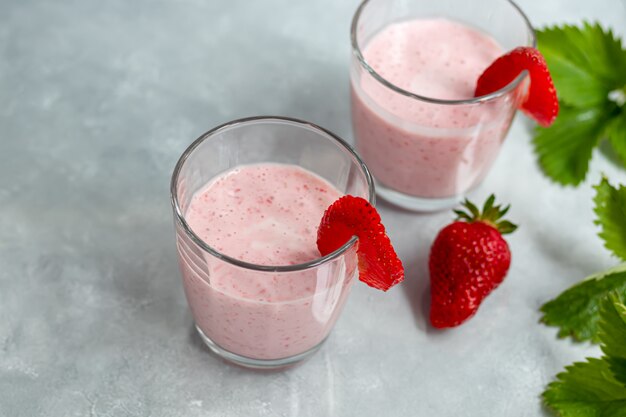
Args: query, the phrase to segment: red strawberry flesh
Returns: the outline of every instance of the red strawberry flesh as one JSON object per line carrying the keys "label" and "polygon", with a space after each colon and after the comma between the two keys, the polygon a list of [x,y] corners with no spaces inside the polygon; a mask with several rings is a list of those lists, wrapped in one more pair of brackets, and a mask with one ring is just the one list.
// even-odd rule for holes
{"label": "red strawberry flesh", "polygon": [[548,127],[554,122],[558,114],[559,108],[558,100],[555,88],[545,60],[537,49],[530,47],[519,47],[498,58],[488,67],[478,79],[474,96],[479,97],[501,89],[517,78],[524,71],[528,71],[530,78],[530,85],[526,96],[521,104],[521,110],[543,127]]}
{"label": "red strawberry flesh", "polygon": [[455,222],[442,229],[432,246],[429,265],[431,280],[431,303],[430,320],[434,327],[441,328],[458,326],[474,315],[483,299],[501,283],[510,265],[511,258],[507,243],[495,228],[483,222],[468,223],[464,222]]}
{"label": "red strawberry flesh", "polygon": [[518,226],[503,218],[510,206],[495,205],[495,196],[491,194],[481,210],[467,199],[463,204],[466,210],[453,210],[457,215],[457,220],[441,230],[432,245],[429,260],[431,295],[430,322],[435,328],[442,328],[458,326],[474,315],[482,302],[491,292],[501,284],[507,273],[511,262],[511,254],[507,243],[501,235],[514,232]]}
{"label": "red strawberry flesh", "polygon": [[359,268],[359,279],[374,288],[386,291],[404,279],[404,271],[402,263],[394,250],[382,224],[380,216],[374,207],[365,199],[348,195],[334,202],[325,212],[318,230],[317,245],[322,257],[338,249],[346,243],[354,236],[358,236],[358,243],[357,252]]}

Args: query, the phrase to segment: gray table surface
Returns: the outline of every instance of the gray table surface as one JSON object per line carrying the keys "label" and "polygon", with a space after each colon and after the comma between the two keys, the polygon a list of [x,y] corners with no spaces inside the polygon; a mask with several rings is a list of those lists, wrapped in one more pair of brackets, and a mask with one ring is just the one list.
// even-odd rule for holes
{"label": "gray table surface", "polygon": [[[538,306],[587,274],[617,263],[603,248],[592,222],[591,185],[604,173],[626,184],[626,174],[596,152],[588,180],[579,189],[561,188],[547,181],[538,170],[529,142],[529,123],[519,116],[492,172],[476,195],[481,198],[492,192],[513,205],[510,217],[522,225],[509,239],[514,259],[506,283],[487,300],[475,318],[455,331],[437,332],[428,326],[425,314],[428,303],[426,257],[432,239],[451,214],[416,215],[381,204],[382,215],[407,267],[407,282],[385,294],[357,284],[331,338],[315,356],[300,366],[283,372],[259,373],[230,366],[210,354],[194,332],[178,274],[168,195],[169,176],[179,155],[196,136],[217,124],[246,115],[278,114],[311,120],[351,140],[348,93],[348,28],[357,0],[288,1],[128,0],[1,0],[0,9],[0,416],[474,416],[544,416],[538,395],[564,364],[598,353],[598,348],[556,340],[555,330],[538,324]],[[535,25],[595,18],[624,35],[626,28],[624,0],[527,0],[519,2]]]}

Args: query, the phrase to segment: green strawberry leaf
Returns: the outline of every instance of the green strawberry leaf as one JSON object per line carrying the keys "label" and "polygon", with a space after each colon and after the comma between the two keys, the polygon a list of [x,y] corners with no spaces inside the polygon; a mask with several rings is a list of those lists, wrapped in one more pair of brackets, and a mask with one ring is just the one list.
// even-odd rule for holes
{"label": "green strawberry leaf", "polygon": [[541,309],[543,315],[542,320],[546,325],[559,327],[558,336],[562,338],[571,336],[578,341],[590,340],[594,342],[599,342],[600,302],[612,291],[616,291],[626,298],[626,263],[604,272],[592,275],[582,282],[565,291],[555,299],[543,305]]}
{"label": "green strawberry leaf", "polygon": [[608,95],[612,90],[623,87],[626,83],[626,53],[623,49],[621,39],[615,36],[611,30],[605,30],[597,23],[593,25],[585,22],[582,27],[567,25],[556,27],[549,27],[537,31],[538,47],[546,59],[550,71],[552,75],[559,98],[565,104],[579,108],[587,108],[602,105],[607,99]]}
{"label": "green strawberry leaf", "polygon": [[601,315],[599,336],[602,346],[603,353],[608,356],[626,358],[626,307],[624,304],[625,297],[616,292],[611,292],[606,298],[601,307]]}
{"label": "green strawberry leaf", "polygon": [[610,367],[616,379],[620,381],[626,388],[626,307],[624,304],[625,297],[621,297],[619,293],[610,293],[608,298],[602,304],[600,316],[601,316],[599,338],[601,342],[603,351],[606,356]]}
{"label": "green strawberry leaf", "polygon": [[567,367],[565,371],[557,375],[557,380],[548,385],[547,390],[542,394],[546,405],[557,412],[562,417],[626,417],[626,387],[616,380],[607,361],[603,359],[588,358],[587,362],[577,363]]}
{"label": "green strawberry leaf", "polygon": [[626,387],[626,358],[620,357],[611,357],[606,359],[609,365],[609,367],[613,374],[616,380],[617,380],[621,383]]}
{"label": "green strawberry leaf", "polygon": [[612,147],[624,166],[626,166],[626,110],[622,110],[620,115],[612,120],[607,129],[607,135]]}
{"label": "green strawberry leaf", "polygon": [[593,150],[607,135],[620,158],[626,167],[626,121],[621,120],[626,112],[624,105],[626,98],[626,53],[621,40],[610,30],[605,30],[598,24],[585,23],[581,26],[563,25],[537,31],[538,47],[544,56],[553,79],[559,100],[560,112],[554,124],[547,128],[537,128],[533,142],[540,166],[546,175],[559,184],[577,186],[586,176]]}
{"label": "green strawberry leaf", "polygon": [[595,148],[603,134],[607,122],[608,114],[603,107],[596,107],[588,109],[579,109],[572,107],[562,106],[559,114],[554,124],[548,128],[537,127],[535,136],[533,140],[535,151],[539,158],[539,163],[544,172],[555,181],[564,185],[578,185],[586,176],[593,149]]}
{"label": "green strawberry leaf", "polygon": [[601,226],[600,237],[604,242],[606,248],[610,250],[614,255],[626,261],[626,186],[622,185],[618,188],[613,187],[604,177],[599,184],[595,186],[596,194],[594,198],[595,206],[594,210],[597,216],[596,224]]}
{"label": "green strawberry leaf", "polygon": [[602,344],[602,348],[606,356],[600,359],[587,358],[587,362],[577,363],[567,367],[565,371],[557,375],[557,380],[549,385],[543,395],[546,405],[557,412],[561,417],[621,417],[626,416],[626,359],[626,307],[618,293],[613,292],[602,300],[601,313],[601,325],[600,337]]}

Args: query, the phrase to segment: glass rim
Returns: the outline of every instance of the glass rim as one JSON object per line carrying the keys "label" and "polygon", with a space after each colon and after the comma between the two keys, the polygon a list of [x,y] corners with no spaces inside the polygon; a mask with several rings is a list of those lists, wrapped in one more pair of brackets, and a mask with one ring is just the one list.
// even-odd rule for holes
{"label": "glass rim", "polygon": [[225,262],[244,269],[262,272],[296,272],[315,268],[338,258],[355,245],[358,239],[355,235],[338,249],[324,256],[303,263],[292,265],[261,265],[248,262],[229,256],[212,247],[198,236],[191,228],[185,219],[179,203],[178,194],[178,178],[185,163],[191,154],[205,141],[226,129],[253,122],[263,121],[268,122],[286,122],[303,128],[307,127],[330,138],[352,157],[365,177],[367,183],[368,201],[374,207],[376,202],[374,182],[368,168],[351,146],[345,141],[332,132],[313,123],[294,118],[279,116],[255,116],[236,119],[217,126],[201,135],[187,147],[180,157],[173,171],[170,184],[170,198],[176,221],[182,228],[188,237],[203,250],[215,257]]}
{"label": "glass rim", "polygon": [[[357,9],[353,17],[351,25],[350,33],[352,52],[357,58],[361,66],[375,79],[386,87],[402,95],[410,98],[435,104],[450,105],[476,104],[493,100],[505,95],[516,88],[526,78],[528,71],[524,70],[513,80],[508,84],[498,90],[482,96],[465,99],[459,99],[451,100],[434,98],[420,95],[401,88],[392,83],[383,77],[370,66],[365,59],[359,46],[357,39],[357,28],[362,12],[371,0],[363,0]],[[526,25],[531,39],[531,46],[535,48],[538,46],[534,29],[527,16],[517,4],[512,0],[503,0],[509,3],[522,19]]]}

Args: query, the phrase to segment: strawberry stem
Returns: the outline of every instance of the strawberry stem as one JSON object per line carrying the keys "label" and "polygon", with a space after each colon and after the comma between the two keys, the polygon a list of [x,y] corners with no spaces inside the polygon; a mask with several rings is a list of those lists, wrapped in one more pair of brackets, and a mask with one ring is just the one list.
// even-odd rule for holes
{"label": "strawberry stem", "polygon": [[508,234],[514,232],[518,226],[507,220],[501,220],[510,209],[510,205],[503,207],[500,205],[495,205],[495,195],[491,194],[485,202],[481,211],[471,202],[466,198],[462,205],[468,210],[454,210],[454,212],[457,216],[456,221],[465,221],[469,223],[478,222],[484,222],[494,227],[502,234]]}

